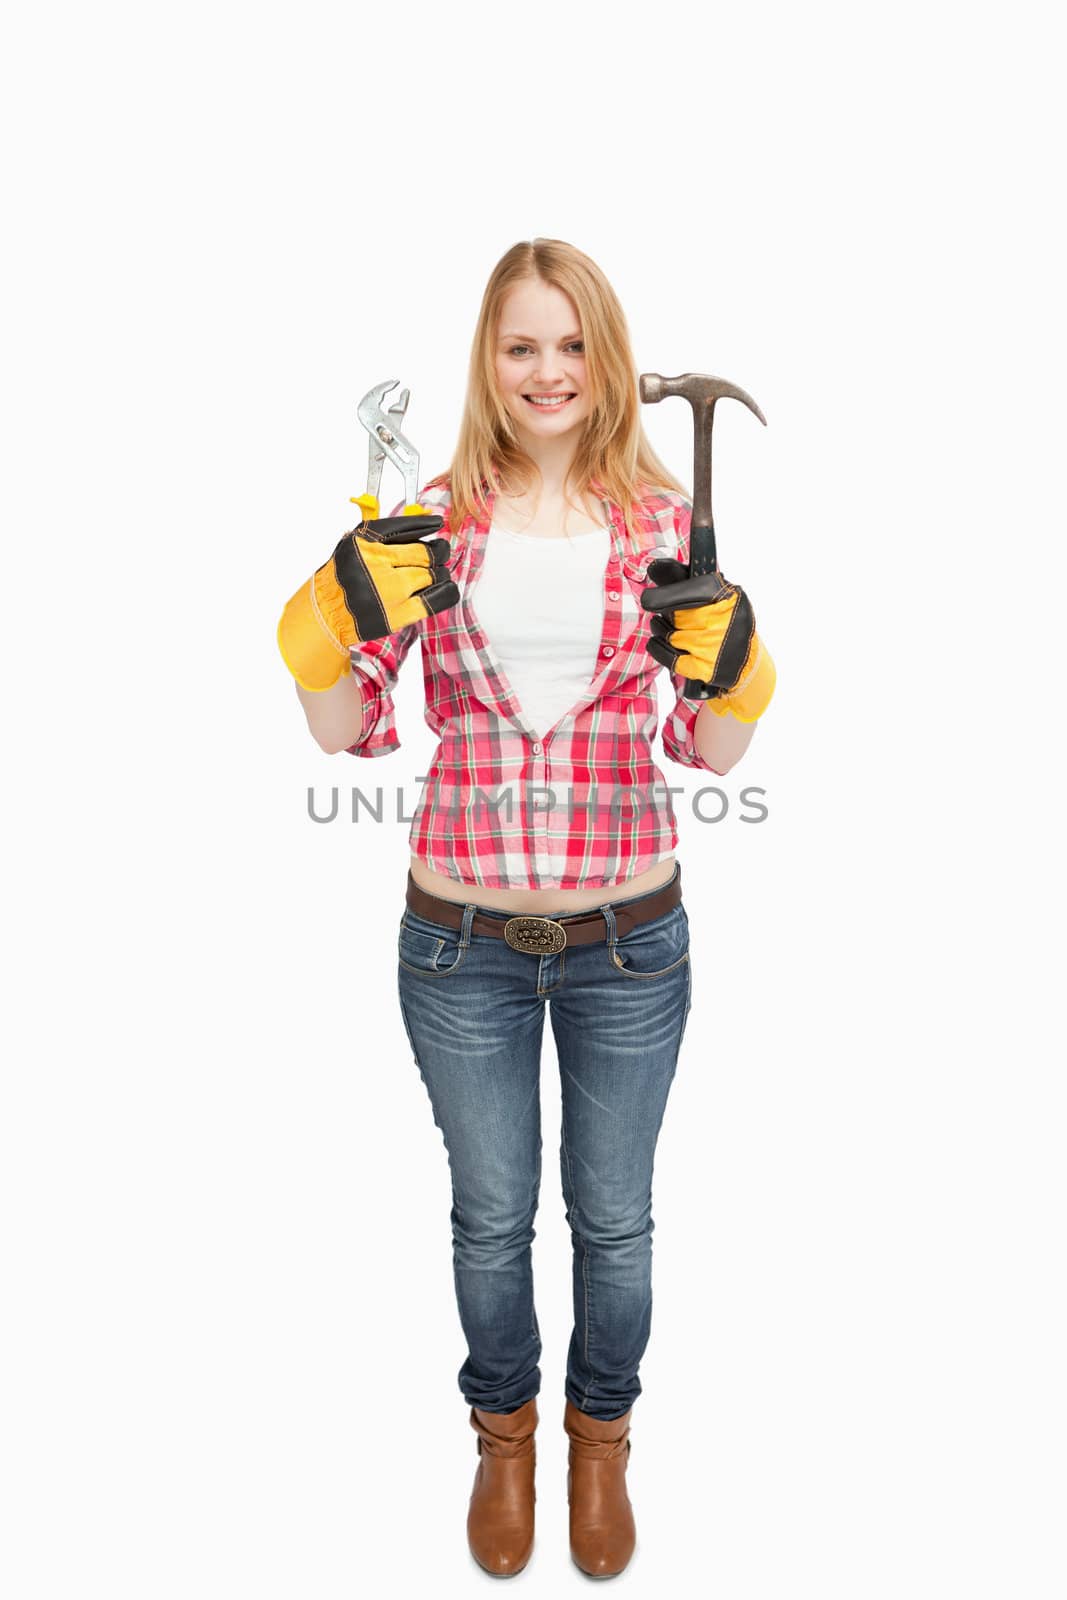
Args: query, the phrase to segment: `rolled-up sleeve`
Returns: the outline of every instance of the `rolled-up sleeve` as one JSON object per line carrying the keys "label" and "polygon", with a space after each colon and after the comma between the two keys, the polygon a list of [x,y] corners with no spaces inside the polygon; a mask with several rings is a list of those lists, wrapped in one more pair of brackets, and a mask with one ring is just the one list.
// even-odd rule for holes
{"label": "rolled-up sleeve", "polygon": [[705,701],[688,699],[683,695],[684,679],[675,674],[670,674],[676,695],[675,704],[664,722],[662,732],[662,743],[665,755],[672,761],[687,767],[723,775],[702,757],[696,746],[695,734],[696,720]]}
{"label": "rolled-up sleeve", "polygon": [[394,634],[370,641],[350,651],[352,674],[359,688],[363,709],[363,729],[360,740],[345,750],[352,755],[371,757],[385,755],[399,748],[400,740],[397,732],[393,694],[400,668],[419,631],[417,624],[410,624]]}

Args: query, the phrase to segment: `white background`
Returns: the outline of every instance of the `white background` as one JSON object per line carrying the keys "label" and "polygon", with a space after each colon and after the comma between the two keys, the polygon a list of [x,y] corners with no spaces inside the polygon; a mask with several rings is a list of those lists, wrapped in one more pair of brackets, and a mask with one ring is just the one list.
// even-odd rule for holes
{"label": "white background", "polygon": [[[718,407],[714,499],[724,569],[750,591],[780,672],[776,700],[725,790],[767,789],[767,823],[700,825],[680,800],[695,1002],[656,1163],[655,1319],[634,1420],[630,1482],[640,1545],[621,1586],[742,1599],[1064,1595],[1064,1096],[1057,1042],[1060,917],[1057,650],[1063,567],[1062,95],[1045,7],[652,7],[443,8],[40,6],[8,23],[3,54],[6,753],[8,979],[2,1153],[3,1590],[13,1598],[472,1594],[489,1582],[470,1561],[463,1531],[476,1447],[455,1377],[464,1354],[452,1291],[447,1160],[403,1032],[395,994],[395,937],[407,860],[406,826],[313,825],[307,786],[413,785],[432,754],[416,649],[397,695],[403,748],[385,762],[324,756],[312,742],[273,637],[282,603],[332,550],[366,478],[356,398],[387,375],[412,387],[407,423],[429,477],[447,464],[458,427],[471,334],[488,271],[513,241],[542,234],[571,240],[601,264],[626,307],[639,370],[717,372],[754,394],[770,423]],[[558,1077],[545,1030],[545,1175],[534,1260],[544,1346],[537,1552],[520,1583],[541,1594],[585,1583],[567,1557],[562,1382],[570,1318],[569,1241],[558,1182]],[[675,401],[645,415],[656,449],[691,484],[691,428]]]}

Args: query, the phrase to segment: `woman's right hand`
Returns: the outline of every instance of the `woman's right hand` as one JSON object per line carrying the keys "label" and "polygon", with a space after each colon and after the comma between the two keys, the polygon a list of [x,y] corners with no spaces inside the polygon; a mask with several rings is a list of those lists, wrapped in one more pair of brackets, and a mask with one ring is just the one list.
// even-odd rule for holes
{"label": "woman's right hand", "polygon": [[447,539],[435,538],[424,542],[424,535],[437,532],[443,525],[442,517],[410,512],[406,515],[364,521],[341,538],[332,555],[288,601],[277,628],[278,646],[289,670],[303,689],[319,692],[329,689],[350,669],[349,650],[369,640],[389,635],[459,602],[459,590],[449,577],[445,563],[451,548]]}

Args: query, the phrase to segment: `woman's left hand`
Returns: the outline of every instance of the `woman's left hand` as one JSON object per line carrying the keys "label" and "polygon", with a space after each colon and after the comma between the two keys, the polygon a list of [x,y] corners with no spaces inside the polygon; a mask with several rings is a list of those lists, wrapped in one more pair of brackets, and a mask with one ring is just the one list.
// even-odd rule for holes
{"label": "woman's left hand", "polygon": [[774,691],[776,676],[774,663],[756,631],[753,608],[742,588],[727,582],[716,572],[701,580],[702,585],[712,584],[710,598],[695,606],[680,607],[673,587],[691,577],[685,564],[672,557],[651,561],[646,571],[653,584],[641,592],[643,608],[655,613],[646,647],[651,655],[675,674],[712,685],[715,692],[706,702],[718,716],[730,711],[740,722],[754,723],[766,709]]}

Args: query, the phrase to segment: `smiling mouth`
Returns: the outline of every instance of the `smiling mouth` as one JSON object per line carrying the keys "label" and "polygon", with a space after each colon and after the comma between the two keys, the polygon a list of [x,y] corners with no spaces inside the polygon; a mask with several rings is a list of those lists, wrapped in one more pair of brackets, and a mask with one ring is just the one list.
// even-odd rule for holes
{"label": "smiling mouth", "polygon": [[546,410],[556,410],[561,409],[575,397],[574,393],[568,392],[549,396],[524,395],[523,398],[537,409]]}

